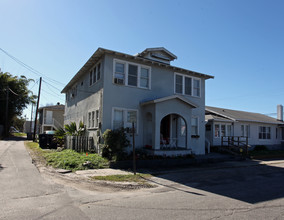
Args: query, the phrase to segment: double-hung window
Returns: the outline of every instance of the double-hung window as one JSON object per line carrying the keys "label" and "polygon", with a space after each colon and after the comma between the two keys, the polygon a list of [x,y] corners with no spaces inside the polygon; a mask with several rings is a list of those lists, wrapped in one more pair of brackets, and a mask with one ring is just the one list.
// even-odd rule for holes
{"label": "double-hung window", "polygon": [[241,125],[241,136],[246,137],[248,137],[249,139],[250,135],[250,125]]}
{"label": "double-hung window", "polygon": [[114,83],[119,84],[123,84],[121,85],[125,84],[125,63],[115,62],[115,68],[114,79]]}
{"label": "double-hung window", "polygon": [[174,92],[181,94],[183,94],[183,77],[180,75],[176,75],[175,82],[176,83],[175,85],[176,87],[176,91]]}
{"label": "double-hung window", "polygon": [[100,78],[101,74],[101,63],[98,64],[90,71],[89,76],[89,81],[90,83],[89,82],[90,86],[91,86],[97,82]]}
{"label": "double-hung window", "polygon": [[124,61],[116,60],[115,58],[114,63],[114,81],[113,81],[115,84],[124,85],[141,88],[144,88],[149,89],[150,87],[150,67],[134,63],[132,63]]}
{"label": "double-hung window", "polygon": [[271,127],[261,126],[259,126],[259,139],[271,139]]}
{"label": "double-hung window", "polygon": [[201,83],[200,79],[199,79],[176,73],[175,76],[175,93],[179,94],[195,96],[196,97],[200,97],[201,91]]}
{"label": "double-hung window", "polygon": [[112,127],[113,129],[126,128],[132,128],[132,122],[134,122],[136,132],[137,134],[137,130],[138,116],[138,111],[136,110],[126,109],[114,108],[113,111],[113,119],[112,117],[113,123]]}
{"label": "double-hung window", "polygon": [[141,67],[140,80],[140,87],[145,88],[149,88],[149,68],[147,68]]}
{"label": "double-hung window", "polygon": [[96,110],[88,112],[88,127],[89,129],[98,128],[99,122],[99,110]]}
{"label": "double-hung window", "polygon": [[136,65],[129,64],[128,69],[128,85],[133,86],[137,86],[138,74],[138,66]]}
{"label": "double-hung window", "polygon": [[196,117],[192,117],[191,122],[191,135],[198,135],[198,118]]}
{"label": "double-hung window", "polygon": [[214,128],[215,134],[214,136],[217,138],[218,137],[220,137],[220,125],[219,124],[215,124]]}

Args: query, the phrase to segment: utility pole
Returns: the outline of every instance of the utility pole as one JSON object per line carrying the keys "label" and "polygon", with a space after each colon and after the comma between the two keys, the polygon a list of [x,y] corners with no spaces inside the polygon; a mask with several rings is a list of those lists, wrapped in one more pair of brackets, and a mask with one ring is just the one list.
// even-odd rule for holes
{"label": "utility pole", "polygon": [[8,126],[8,113],[9,107],[8,109],[9,103],[8,99],[9,101],[9,86],[7,86],[6,93],[6,113],[5,117],[6,115],[5,128],[5,135],[8,135],[9,131]]}
{"label": "utility pole", "polygon": [[36,131],[37,125],[37,120],[38,110],[40,98],[40,94],[41,88],[42,77],[40,77],[39,89],[38,93],[38,97],[36,109],[35,122],[34,129],[33,142],[35,142]]}
{"label": "utility pole", "polygon": [[33,102],[32,104],[31,115],[30,128],[29,132],[31,133],[32,131],[32,125],[33,111]]}

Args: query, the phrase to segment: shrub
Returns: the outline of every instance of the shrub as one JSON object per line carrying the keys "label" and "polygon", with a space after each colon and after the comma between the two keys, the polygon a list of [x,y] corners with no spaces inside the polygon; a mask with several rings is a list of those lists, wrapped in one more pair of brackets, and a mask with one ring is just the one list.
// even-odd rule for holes
{"label": "shrub", "polygon": [[255,145],[254,151],[264,151],[268,150],[266,146],[264,145],[257,145],[256,147]]}
{"label": "shrub", "polygon": [[107,158],[110,160],[122,160],[124,157],[125,159],[126,154],[124,151],[124,147],[125,149],[128,145],[129,147],[129,141],[127,138],[126,133],[124,128],[120,128],[122,129],[112,130],[108,129],[103,133],[104,145],[102,152],[102,156]]}

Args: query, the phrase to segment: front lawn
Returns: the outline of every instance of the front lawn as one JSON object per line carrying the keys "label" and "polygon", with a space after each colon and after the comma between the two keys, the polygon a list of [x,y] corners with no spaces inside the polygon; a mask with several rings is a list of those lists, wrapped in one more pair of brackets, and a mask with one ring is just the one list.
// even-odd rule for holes
{"label": "front lawn", "polygon": [[60,152],[58,152],[54,150],[44,150],[39,147],[38,143],[30,142],[25,142],[26,145],[32,152],[36,157],[36,159],[40,161],[43,164],[49,165],[55,168],[67,169],[72,171],[88,169],[95,169],[106,168],[109,166],[109,162],[107,159],[103,158],[97,154],[91,153],[87,155],[84,153],[79,153],[72,150],[64,150]]}

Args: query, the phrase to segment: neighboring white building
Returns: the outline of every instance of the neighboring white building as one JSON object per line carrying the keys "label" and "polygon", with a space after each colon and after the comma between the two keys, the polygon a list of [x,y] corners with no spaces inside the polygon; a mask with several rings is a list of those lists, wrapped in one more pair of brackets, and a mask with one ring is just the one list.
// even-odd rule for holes
{"label": "neighboring white building", "polygon": [[205,118],[207,122],[206,127],[206,139],[210,142],[211,146],[220,146],[221,142],[222,136],[248,137],[248,144],[252,146],[259,145],[264,145],[271,148],[275,147],[279,147],[284,144],[284,134],[283,111],[283,107],[278,106],[278,119],[273,118],[262,114],[242,111],[238,111],[234,110],[205,106],[206,113]]}
{"label": "neighboring white building", "polygon": [[49,130],[55,130],[61,128],[63,128],[64,122],[64,114],[65,106],[58,103],[57,105],[47,106],[46,106],[39,108],[39,132],[41,134]]}
{"label": "neighboring white building", "polygon": [[102,134],[107,129],[116,129],[120,127],[131,128],[131,122],[135,121],[136,133],[135,140],[137,148],[147,148],[151,153],[163,155],[180,154],[205,154],[205,80],[214,77],[171,65],[170,62],[177,58],[176,56],[161,46],[160,48],[149,48],[136,55],[131,55],[101,48],[96,51],[65,87],[61,92],[66,94],[65,117],[64,123],[76,122],[77,126],[81,120],[86,126],[86,134],[94,139],[95,146],[102,142]]}

